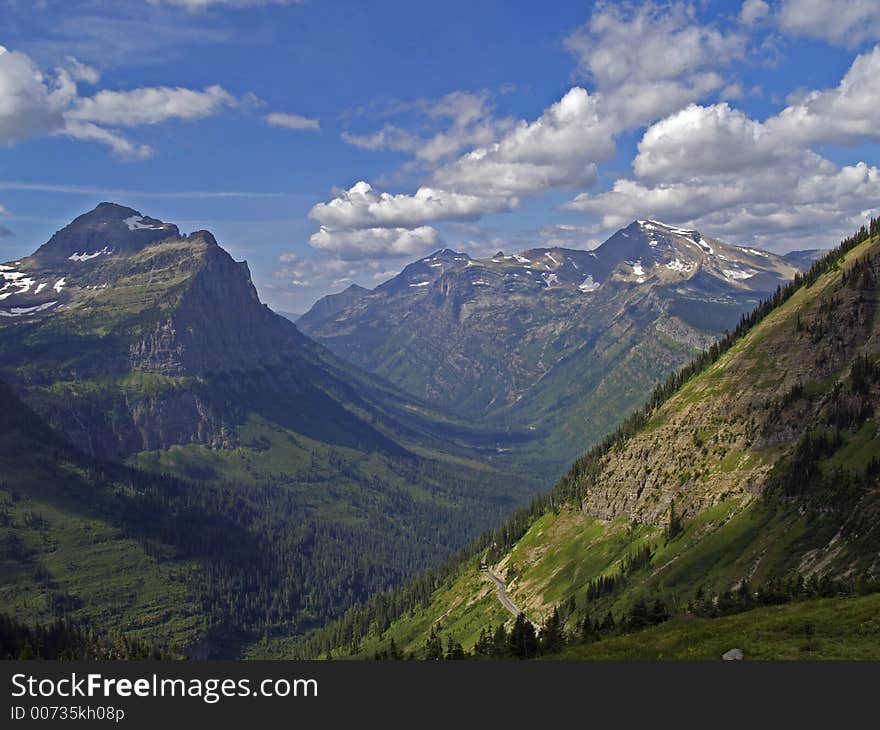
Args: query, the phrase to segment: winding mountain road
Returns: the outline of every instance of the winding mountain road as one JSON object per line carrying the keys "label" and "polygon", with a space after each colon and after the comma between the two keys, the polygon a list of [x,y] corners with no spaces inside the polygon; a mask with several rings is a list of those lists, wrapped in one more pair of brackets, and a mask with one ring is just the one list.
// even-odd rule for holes
{"label": "winding mountain road", "polygon": [[522,612],[508,597],[506,593],[506,583],[488,567],[483,570],[495,583],[497,587],[497,597],[501,604],[516,618]]}

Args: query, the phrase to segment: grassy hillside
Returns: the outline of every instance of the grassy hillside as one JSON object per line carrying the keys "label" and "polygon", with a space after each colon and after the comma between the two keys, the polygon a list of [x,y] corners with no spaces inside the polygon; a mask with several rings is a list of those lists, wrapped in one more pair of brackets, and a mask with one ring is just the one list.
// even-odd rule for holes
{"label": "grassy hillside", "polygon": [[133,474],[105,469],[69,448],[0,382],[0,575],[0,608],[20,621],[45,623],[64,617],[100,629],[113,629],[171,645],[189,646],[205,636],[206,622],[198,592],[202,572],[196,557],[165,539],[163,519],[146,490],[159,484],[146,476],[136,485]]}
{"label": "grassy hillside", "polygon": [[681,617],[631,635],[612,638],[589,644],[571,647],[549,658],[558,659],[598,660],[717,659],[732,648],[742,649],[745,660],[786,660],[849,659],[880,660],[880,596],[872,595],[858,598],[823,599],[757,609],[740,614],[719,618]]}
{"label": "grassy hillside", "polygon": [[550,494],[475,545],[469,557],[433,581],[433,590],[405,603],[405,611],[370,623],[375,606],[315,637],[307,652],[330,646],[362,657],[387,647],[392,639],[399,650],[419,653],[431,628],[471,649],[484,629],[512,619],[500,606],[489,578],[477,567],[486,558],[507,583],[507,594],[537,626],[559,611],[564,633],[576,634],[585,617],[624,620],[640,601],[661,601],[672,615],[681,615],[698,594],[716,598],[745,584],[759,588],[798,575],[874,579],[880,546],[876,517],[880,508],[880,442],[876,410],[880,392],[880,241],[863,230],[743,321],[739,329],[658,389],[648,406],[633,415],[606,442],[578,461]]}

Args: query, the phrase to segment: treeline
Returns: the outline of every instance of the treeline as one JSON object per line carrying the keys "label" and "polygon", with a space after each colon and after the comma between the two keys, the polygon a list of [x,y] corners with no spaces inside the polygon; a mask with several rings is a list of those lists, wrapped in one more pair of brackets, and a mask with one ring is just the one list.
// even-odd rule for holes
{"label": "treeline", "polygon": [[802,574],[798,573],[787,578],[775,578],[754,589],[747,580],[742,581],[736,589],[728,590],[713,598],[708,598],[700,587],[694,597],[688,604],[688,612],[697,616],[713,618],[741,613],[760,607],[779,605],[795,602],[823,598],[848,598],[880,592],[880,581],[870,574],[840,578],[812,575],[806,578]]}
{"label": "treeline", "polygon": [[[508,631],[504,624],[483,629],[472,651],[468,652],[451,635],[444,638],[441,624],[433,626],[420,651],[403,654],[391,638],[388,647],[374,651],[373,659],[389,660],[527,659],[556,656],[567,647],[588,644],[615,636],[628,635],[664,623],[674,617],[667,603],[659,596],[650,601],[640,596],[624,611],[616,615],[610,610],[601,615],[591,615],[588,592],[585,611],[578,611],[574,597],[555,608],[545,622],[538,629],[521,613]],[[687,615],[705,618],[717,618],[741,613],[762,607],[823,598],[848,598],[880,592],[880,581],[868,574],[840,579],[797,574],[787,579],[776,578],[754,589],[748,581],[743,581],[734,589],[709,598],[700,587],[687,604]]]}
{"label": "treeline", "polygon": [[[528,506],[518,510],[500,526],[483,534],[469,548],[458,553],[437,570],[426,573],[403,587],[353,607],[338,621],[315,632],[302,644],[301,652],[304,657],[325,656],[332,648],[343,647],[356,652],[361,641],[372,632],[382,635],[392,621],[421,606],[428,606],[434,591],[454,578],[465,564],[484,554],[489,562],[496,562],[520,539],[534,522],[548,510],[558,511],[569,505],[579,505],[602,470],[602,459],[614,449],[619,449],[650,420],[651,416],[687,382],[713,364],[744,336],[802,288],[811,286],[824,274],[839,267],[841,257],[868,239],[880,235],[880,217],[876,217],[812,264],[806,273],[797,273],[792,281],[778,288],[774,294],[742,317],[734,330],[727,333],[700,355],[656,386],[645,405],[628,416],[615,431],[577,460],[549,493],[538,497]],[[680,526],[680,520],[670,517],[670,533]]]}
{"label": "treeline", "polygon": [[181,658],[179,654],[138,639],[118,634],[97,636],[90,630],[60,619],[48,625],[39,624],[32,626],[20,622],[5,614],[0,613],[0,659],[11,660],[164,660]]}

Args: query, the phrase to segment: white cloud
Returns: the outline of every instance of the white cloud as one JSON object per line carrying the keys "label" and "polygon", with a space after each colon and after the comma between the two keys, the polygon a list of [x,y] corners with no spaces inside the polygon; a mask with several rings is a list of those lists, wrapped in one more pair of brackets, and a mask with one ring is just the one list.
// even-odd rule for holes
{"label": "white cloud", "polygon": [[65,60],[65,68],[68,72],[73,80],[77,82],[81,82],[93,85],[97,84],[100,80],[100,72],[92,66],[82,63],[74,57],[68,56]]}
{"label": "white cloud", "polygon": [[602,241],[596,236],[600,231],[598,225],[551,224],[543,227],[539,232],[542,247],[556,247],[585,250],[591,250],[599,246]]}
{"label": "white cloud", "polygon": [[724,34],[717,29],[698,24],[692,7],[681,3],[663,4],[648,2],[638,6],[627,3],[599,3],[594,11],[589,22],[566,38],[565,45],[577,58],[580,72],[592,80],[602,99],[602,113],[614,119],[617,130],[638,126],[657,119],[724,86],[724,80],[717,72],[717,68],[743,56],[747,38],[737,33]]}
{"label": "white cloud", "polygon": [[770,12],[770,8],[768,4],[765,0],[744,0],[740,13],[740,18],[741,22],[747,25],[752,25],[762,20],[768,16]]}
{"label": "white cloud", "polygon": [[150,145],[137,144],[112,131],[88,122],[69,121],[59,133],[72,138],[84,141],[93,141],[109,146],[121,159],[133,161],[148,159],[154,153]]}
{"label": "white cloud", "polygon": [[194,120],[215,114],[225,107],[237,105],[237,101],[220,86],[211,86],[201,91],[177,87],[148,87],[125,91],[100,90],[91,97],[78,96],[77,81],[93,84],[101,80],[98,71],[69,57],[64,66],[56,69],[53,76],[45,76],[27,55],[0,47],[0,144],[10,145],[45,135],[59,135],[106,145],[121,158],[135,160],[148,158],[153,150],[147,145],[132,142],[119,133],[116,128],[155,124],[172,119]]}
{"label": "white cloud", "polygon": [[439,239],[438,231],[429,226],[421,226],[413,229],[401,228],[369,228],[350,230],[331,230],[323,226],[308,239],[311,246],[320,250],[332,252],[346,260],[369,258],[394,257],[420,254],[436,246]]}
{"label": "white cloud", "polygon": [[294,114],[277,112],[273,112],[265,116],[264,119],[270,125],[292,130],[305,131],[320,131],[320,123],[318,119],[310,118]]}
{"label": "white cloud", "polygon": [[8,145],[56,131],[64,126],[64,111],[75,96],[75,89],[68,75],[60,73],[57,79],[46,79],[29,57],[24,54],[8,50],[0,45],[0,144]]}
{"label": "white cloud", "polygon": [[638,146],[638,153],[633,162],[633,169],[638,178],[650,180],[673,180],[716,174],[720,172],[731,173],[774,163],[784,152],[785,146],[780,146],[762,124],[751,119],[742,112],[731,108],[727,103],[706,107],[692,105],[654,124],[646,130]]}
{"label": "white cloud", "polygon": [[448,192],[443,190],[425,187],[419,188],[414,195],[400,194],[396,195],[374,190],[367,182],[360,181],[327,203],[319,203],[311,209],[309,216],[326,226],[334,228],[413,227],[434,220],[473,220],[487,213],[507,210],[516,205],[516,199],[486,197]]}
{"label": "white cloud", "polygon": [[837,87],[799,94],[785,109],[761,122],[724,103],[707,106],[691,105],[650,126],[642,136],[633,165],[634,179],[618,179],[609,191],[596,195],[582,193],[565,207],[597,217],[607,229],[624,224],[635,218],[654,217],[699,227],[716,235],[728,235],[734,240],[758,236],[757,242],[770,247],[828,242],[828,236],[842,235],[864,221],[865,211],[876,211],[880,197],[880,170],[864,162],[840,166],[809,148],[819,144],[853,144],[880,139],[880,110],[874,102],[880,92],[880,47],[857,57]]}
{"label": "white cloud", "polygon": [[808,93],[765,123],[780,140],[806,145],[821,143],[852,144],[867,140],[880,140],[880,105],[876,102],[880,95],[880,46],[875,46],[871,51],[858,56],[837,87]]}
{"label": "white cloud", "polygon": [[155,124],[172,119],[193,120],[216,114],[221,108],[235,105],[235,99],[220,86],[214,85],[200,91],[178,87],[147,87],[124,91],[103,90],[91,97],[79,98],[67,115],[69,120],[127,127]]}
{"label": "white cloud", "polygon": [[608,229],[621,226],[637,218],[651,217],[693,226],[734,241],[748,240],[772,248],[827,244],[829,235],[841,235],[863,221],[863,211],[876,209],[880,195],[880,170],[864,163],[841,166],[787,139],[768,122],[760,123],[723,103],[707,107],[692,106],[650,127],[643,136],[633,167],[636,179],[618,179],[610,190],[597,195],[581,194],[565,207],[595,216]]}
{"label": "white cloud", "polygon": [[610,128],[600,119],[595,98],[582,88],[575,86],[532,123],[522,121],[492,145],[475,149],[453,162],[439,168],[432,177],[432,183],[441,188],[477,195],[502,197],[533,193],[559,187],[590,186],[596,179],[596,162],[610,158],[614,152],[614,143]]}
{"label": "white cloud", "polygon": [[880,0],[836,0],[832,2],[828,0],[783,0],[778,13],[778,22],[781,29],[790,33],[823,39],[831,43],[852,47],[866,41],[880,39]]}
{"label": "white cloud", "polygon": [[610,191],[594,196],[580,195],[567,207],[596,216],[605,228],[611,229],[625,225],[636,218],[651,217],[698,228],[734,242],[750,240],[772,249],[828,245],[830,235],[843,235],[864,221],[863,211],[875,210],[880,196],[880,169],[861,163],[851,166],[839,167],[812,152],[805,152],[798,158],[793,158],[784,166],[769,166],[744,174],[736,173],[652,184],[633,180],[618,179]]}
{"label": "white cloud", "polygon": [[680,3],[662,5],[650,2],[641,6],[598,3],[588,24],[568,37],[565,43],[578,59],[580,68],[596,84],[596,94],[576,85],[533,121],[495,120],[487,95],[456,92],[434,102],[421,101],[400,107],[405,111],[416,110],[422,118],[447,120],[449,124],[439,130],[429,125],[410,129],[390,122],[371,134],[344,134],[345,141],[366,149],[399,151],[412,154],[416,163],[437,166],[413,195],[381,193],[361,182],[328,202],[315,205],[309,215],[339,237],[343,231],[371,228],[411,228],[435,221],[477,220],[485,214],[512,210],[522,197],[560,188],[585,189],[593,185],[598,178],[597,164],[614,157],[616,136],[627,129],[644,124],[723,88],[729,99],[744,93],[738,83],[726,84],[715,68],[743,56],[745,38],[735,33],[728,34],[699,24],[692,8]]}

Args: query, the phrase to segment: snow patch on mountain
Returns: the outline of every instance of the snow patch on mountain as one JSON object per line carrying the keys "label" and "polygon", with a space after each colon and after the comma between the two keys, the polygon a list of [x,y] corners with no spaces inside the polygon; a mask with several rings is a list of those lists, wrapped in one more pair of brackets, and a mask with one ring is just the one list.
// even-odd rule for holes
{"label": "snow patch on mountain", "polygon": [[155,225],[144,223],[143,216],[136,215],[127,218],[123,221],[131,231],[142,229],[151,230],[163,230],[166,226],[165,224]]}
{"label": "snow patch on mountain", "polygon": [[722,273],[728,278],[736,280],[744,280],[750,278],[758,273],[753,270],[729,269],[722,269]]}
{"label": "snow patch on mountain", "polygon": [[62,289],[66,284],[66,279],[67,278],[63,277],[54,284],[53,288],[56,293],[61,293]]}
{"label": "snow patch on mountain", "polygon": [[89,253],[85,252],[81,253],[77,252],[68,257],[69,260],[77,262],[82,262],[90,260],[102,255],[111,254],[113,252],[106,246],[99,251]]}
{"label": "snow patch on mountain", "polygon": [[633,270],[633,274],[637,277],[637,283],[644,283],[646,279],[645,278],[645,272],[641,260],[630,264]]}
{"label": "snow patch on mountain", "polygon": [[[14,294],[22,294],[27,292],[37,282],[24,272],[15,271],[12,267],[5,266],[3,271],[0,271],[4,284],[0,287],[0,292],[5,292],[0,295],[0,300],[6,299]],[[13,287],[18,287],[18,291],[3,291]]]}
{"label": "snow patch on mountain", "polygon": [[7,310],[0,309],[0,316],[7,317],[14,317],[30,315],[43,311],[52,307],[58,303],[57,301],[53,301],[30,307],[13,307]]}
{"label": "snow patch on mountain", "polygon": [[595,281],[592,275],[588,274],[583,281],[578,287],[579,290],[584,293],[589,293],[597,290],[601,285]]}

